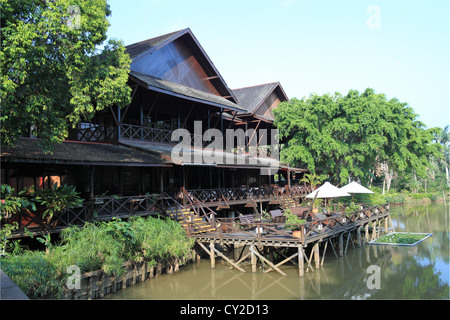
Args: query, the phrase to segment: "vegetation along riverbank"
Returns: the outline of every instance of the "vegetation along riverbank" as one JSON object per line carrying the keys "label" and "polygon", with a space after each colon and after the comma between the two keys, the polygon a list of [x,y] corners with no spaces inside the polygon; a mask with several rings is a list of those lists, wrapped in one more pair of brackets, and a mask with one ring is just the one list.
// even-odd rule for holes
{"label": "vegetation along riverbank", "polygon": [[50,237],[38,237],[47,246],[45,251],[30,250],[20,245],[20,240],[11,242],[8,249],[0,259],[2,269],[22,290],[30,299],[43,298],[71,298],[66,287],[77,284],[71,281],[78,271],[82,279],[91,274],[103,274],[114,279],[125,279],[125,283],[121,283],[120,287],[127,287],[125,274],[131,269],[144,268],[143,279],[147,278],[150,273],[157,272],[149,269],[153,268],[160,269],[162,264],[176,267],[191,256],[193,245],[193,240],[187,238],[185,232],[177,222],[167,219],[138,217],[125,221],[118,219],[106,222],[87,223],[84,227],[73,226],[62,231],[60,241],[53,244],[49,241]]}

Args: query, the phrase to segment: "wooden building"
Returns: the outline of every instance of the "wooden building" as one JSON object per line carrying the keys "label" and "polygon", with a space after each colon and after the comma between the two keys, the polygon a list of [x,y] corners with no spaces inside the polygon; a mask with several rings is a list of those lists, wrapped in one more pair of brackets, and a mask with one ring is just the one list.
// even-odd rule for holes
{"label": "wooden building", "polygon": [[[192,32],[189,28],[126,46],[126,51],[132,59],[128,83],[132,90],[132,102],[123,109],[113,106],[97,113],[90,122],[81,122],[69,134],[67,141],[55,146],[53,154],[43,154],[35,145],[36,139],[25,137],[19,139],[14,147],[3,147],[1,151],[1,183],[11,184],[17,191],[28,185],[43,188],[56,182],[74,185],[87,201],[101,195],[126,197],[164,192],[175,199],[181,190],[211,205],[228,209],[235,204],[241,206],[253,202],[252,206],[273,201],[273,195],[279,192],[272,175],[263,174],[262,168],[276,168],[286,173],[293,169],[266,154],[253,153],[235,148],[218,150],[224,161],[213,163],[204,160],[204,154],[210,141],[204,140],[203,133],[209,129],[216,129],[225,136],[226,129],[255,129],[254,134],[245,138],[245,147],[255,140],[258,147],[263,137],[258,133],[258,129],[274,129],[271,112],[280,102],[289,100],[279,82],[234,90],[230,89]],[[193,156],[187,160],[173,159],[172,152],[181,140],[171,138],[176,129],[186,129],[190,134],[191,146],[187,151]],[[290,174],[284,174],[286,184],[290,187]],[[298,188],[297,195],[305,193]]]}

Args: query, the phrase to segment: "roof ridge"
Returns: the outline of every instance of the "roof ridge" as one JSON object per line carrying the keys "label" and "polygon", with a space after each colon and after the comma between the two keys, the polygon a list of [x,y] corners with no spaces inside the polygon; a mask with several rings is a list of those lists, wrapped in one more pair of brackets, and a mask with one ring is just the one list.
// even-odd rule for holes
{"label": "roof ridge", "polygon": [[149,41],[149,40],[153,40],[159,38],[167,37],[168,36],[172,36],[179,33],[184,31],[190,28],[184,28],[186,29],[181,29],[177,31],[171,32],[161,35],[149,38],[146,39],[141,41],[135,42],[131,44],[124,46],[126,47],[130,47],[134,45],[137,45],[142,44]]}
{"label": "roof ridge", "polygon": [[274,81],[276,82],[270,82],[257,85],[254,85],[243,87],[232,89],[230,90],[233,90],[231,91],[244,89],[257,87],[268,85],[275,84],[279,85],[281,83],[278,81]]}

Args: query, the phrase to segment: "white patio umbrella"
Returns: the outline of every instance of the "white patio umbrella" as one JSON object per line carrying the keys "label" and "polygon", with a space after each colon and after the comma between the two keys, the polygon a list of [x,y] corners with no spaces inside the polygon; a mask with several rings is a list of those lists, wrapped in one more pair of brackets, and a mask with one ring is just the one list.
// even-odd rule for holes
{"label": "white patio umbrella", "polygon": [[330,198],[341,197],[350,196],[350,194],[344,191],[328,182],[325,182],[322,186],[318,188],[306,196],[306,198],[311,198],[309,199],[318,198]]}
{"label": "white patio umbrella", "polygon": [[329,198],[343,197],[350,196],[350,194],[340,189],[328,182],[325,182],[322,186],[318,188],[306,196],[306,198],[314,199],[312,204],[311,205],[311,209],[316,198],[328,199]]}
{"label": "white patio umbrella", "polygon": [[374,193],[374,192],[367,188],[354,181],[340,188],[340,190],[351,194],[354,200],[354,194],[358,193],[359,194],[365,194]]}

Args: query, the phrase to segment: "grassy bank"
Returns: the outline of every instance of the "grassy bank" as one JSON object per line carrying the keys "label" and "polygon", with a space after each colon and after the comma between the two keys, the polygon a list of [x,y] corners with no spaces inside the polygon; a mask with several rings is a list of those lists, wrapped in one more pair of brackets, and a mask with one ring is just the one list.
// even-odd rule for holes
{"label": "grassy bank", "polygon": [[39,298],[50,292],[52,297],[57,298],[62,294],[66,281],[70,275],[67,271],[69,266],[78,266],[81,274],[102,269],[106,273],[120,275],[125,271],[125,262],[145,262],[156,265],[157,262],[169,261],[186,257],[190,254],[194,241],[187,238],[184,231],[177,222],[167,219],[148,218],[136,217],[127,222],[119,220],[104,222],[87,223],[83,228],[74,226],[66,229],[61,233],[61,242],[52,245],[45,237],[40,238],[46,245],[46,251],[34,251],[25,249],[19,246],[17,240],[13,245],[9,253],[2,257],[0,267],[23,291],[29,298]]}
{"label": "grassy bank", "polygon": [[[385,203],[396,204],[422,204],[429,203],[439,201],[443,201],[444,197],[442,191],[435,192],[419,193],[413,193],[405,191],[399,192],[393,190],[383,195],[381,189],[375,187],[370,189],[375,192],[372,194],[355,194],[355,202],[362,203],[370,203],[376,205]],[[449,200],[448,195],[448,190],[445,190],[445,196],[447,201]]]}

